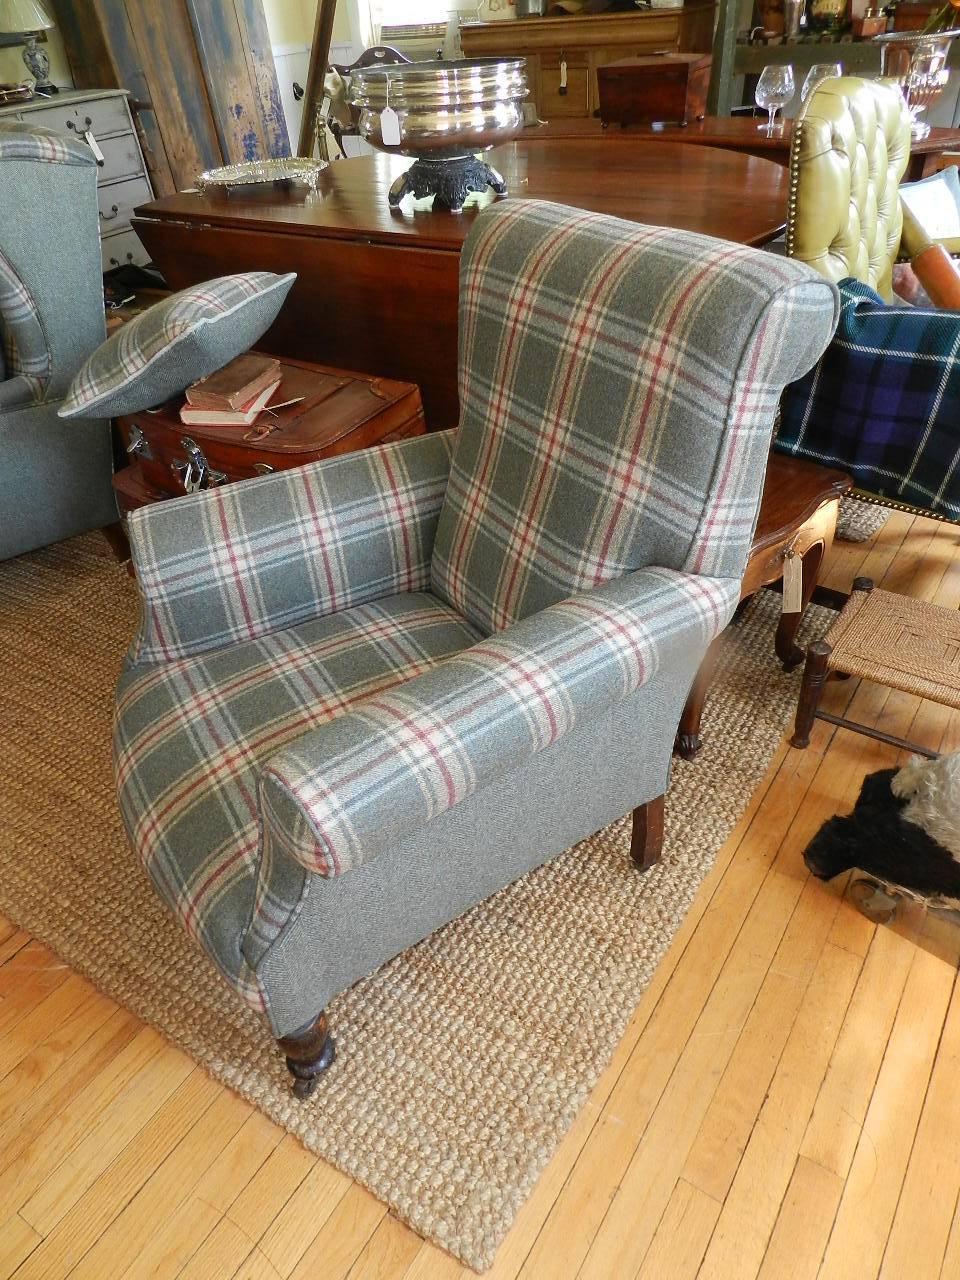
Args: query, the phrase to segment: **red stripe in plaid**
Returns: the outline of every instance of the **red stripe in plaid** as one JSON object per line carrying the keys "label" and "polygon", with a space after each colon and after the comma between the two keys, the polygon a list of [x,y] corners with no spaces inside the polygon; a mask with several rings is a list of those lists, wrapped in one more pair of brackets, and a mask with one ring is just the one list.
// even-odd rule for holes
{"label": "red stripe in plaid", "polygon": [[442,432],[348,455],[147,508],[133,514],[128,526],[143,608],[140,631],[131,651],[135,662],[172,661],[178,657],[251,639],[308,618],[333,613],[370,599],[427,586],[435,526],[448,479],[452,432]]}
{"label": "red stripe in plaid", "polygon": [[[720,577],[742,573],[755,517],[779,386],[827,342],[836,301],[832,286],[795,263],[705,238],[527,201],[505,214],[494,208],[483,213],[462,254],[461,363],[462,415],[451,476],[434,550],[432,588],[484,631],[496,631],[566,596],[651,563],[686,569],[709,540],[703,571]],[[768,312],[777,316],[778,341],[765,343],[757,361],[750,344],[757,324]],[[790,332],[795,349],[785,352],[781,333]],[[734,449],[737,464],[724,472]]]}
{"label": "red stripe in plaid", "polygon": [[[448,660],[442,669],[360,703],[352,711],[289,746],[267,764],[262,778],[293,799],[304,822],[277,835],[307,869],[328,876],[344,873],[378,855],[387,839],[393,843],[520,764],[581,723],[627,697],[654,676],[668,647],[691,646],[700,653],[728,620],[739,594],[739,582],[690,576],[659,569],[645,570],[552,607]],[[274,814],[290,812],[279,804]]]}
{"label": "red stripe in plaid", "polygon": [[[162,897],[181,919],[186,930],[210,952],[229,981],[250,1001],[263,999],[255,980],[241,959],[241,943],[251,915],[257,881],[260,813],[256,782],[261,764],[283,745],[310,732],[364,698],[381,694],[396,683],[423,674],[436,662],[472,643],[476,636],[451,609],[425,595],[407,594],[322,619],[222,652],[185,658],[165,666],[129,669],[121,682],[116,711],[116,775],[121,808],[133,845]],[[294,905],[270,901],[271,919]]]}

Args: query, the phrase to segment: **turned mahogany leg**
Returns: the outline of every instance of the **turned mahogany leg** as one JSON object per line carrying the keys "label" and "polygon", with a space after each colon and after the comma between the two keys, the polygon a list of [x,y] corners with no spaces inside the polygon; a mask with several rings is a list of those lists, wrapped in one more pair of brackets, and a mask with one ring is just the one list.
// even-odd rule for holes
{"label": "turned mahogany leg", "polygon": [[122,521],[118,521],[104,527],[101,531],[117,560],[122,563],[130,561],[130,547]]}
{"label": "turned mahogany leg", "polygon": [[329,1034],[329,1023],[326,1013],[322,1012],[310,1027],[298,1033],[278,1039],[277,1044],[285,1056],[287,1067],[293,1077],[293,1092],[298,1099],[305,1099],[313,1092],[319,1077],[335,1060],[335,1041]]}
{"label": "turned mahogany leg", "polygon": [[775,639],[775,652],[785,671],[791,671],[804,660],[804,651],[794,642],[801,621],[815,589],[824,555],[824,544],[820,542],[810,547],[803,556],[801,565],[802,581],[801,607],[798,613],[781,613]]}
{"label": "turned mahogany leg", "polygon": [[709,647],[695,678],[683,710],[680,720],[673,750],[685,760],[692,761],[700,750],[701,740],[699,731],[704,703],[715,672],[720,653],[720,637],[717,637]]}
{"label": "turned mahogany leg", "polygon": [[634,809],[631,848],[631,857],[639,870],[646,870],[659,860],[662,850],[664,830],[664,796],[661,795]]}
{"label": "turned mahogany leg", "polygon": [[793,735],[791,739],[791,746],[802,749],[808,747],[810,734],[816,715],[824,685],[828,675],[827,661],[831,652],[831,646],[823,641],[816,641],[808,647]]}

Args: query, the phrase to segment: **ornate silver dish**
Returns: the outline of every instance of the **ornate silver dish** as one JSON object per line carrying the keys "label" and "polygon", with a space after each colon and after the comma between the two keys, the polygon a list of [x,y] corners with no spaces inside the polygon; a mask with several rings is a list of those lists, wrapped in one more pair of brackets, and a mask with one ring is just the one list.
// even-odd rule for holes
{"label": "ornate silver dish", "polygon": [[[522,103],[528,92],[525,59],[480,58],[359,68],[351,73],[347,100],[359,110],[359,133],[373,146],[388,153],[415,157],[415,164],[392,185],[388,199],[393,208],[409,193],[418,198],[434,195],[434,207],[459,212],[469,192],[491,188],[499,194],[506,194],[506,186],[498,172],[478,158],[476,154],[513,139],[523,128]],[[383,113],[389,109],[395,116],[384,140]]]}
{"label": "ornate silver dish", "polygon": [[206,171],[200,174],[197,180],[197,186],[203,193],[249,194],[295,187],[316,188],[319,175],[328,165],[323,161],[297,157],[250,161],[230,165]]}

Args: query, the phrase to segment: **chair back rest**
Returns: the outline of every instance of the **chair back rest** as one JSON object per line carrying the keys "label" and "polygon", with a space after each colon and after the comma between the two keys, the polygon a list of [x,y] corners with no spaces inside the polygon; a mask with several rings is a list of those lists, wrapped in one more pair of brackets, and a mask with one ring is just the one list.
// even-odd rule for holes
{"label": "chair back rest", "polygon": [[837,290],[801,264],[749,248],[682,231],[652,227],[539,201],[506,201],[480,215],[464,244],[460,272],[460,424],[432,562],[432,589],[488,634],[570,595],[649,565],[718,576],[740,577],[750,548],[776,408],[782,388],[816,362],[836,326]]}
{"label": "chair back rest", "polygon": [[902,219],[898,188],[910,155],[910,116],[897,85],[848,76],[823,80],[811,95],[795,121],[790,158],[790,193],[787,229],[787,253],[835,282],[852,276],[888,299],[892,296],[892,270],[900,243]]}
{"label": "chair back rest", "polygon": [[0,123],[0,327],[6,378],[0,385],[0,408],[61,398],[80,365],[104,338],[105,332],[95,156],[83,142],[20,123]]}

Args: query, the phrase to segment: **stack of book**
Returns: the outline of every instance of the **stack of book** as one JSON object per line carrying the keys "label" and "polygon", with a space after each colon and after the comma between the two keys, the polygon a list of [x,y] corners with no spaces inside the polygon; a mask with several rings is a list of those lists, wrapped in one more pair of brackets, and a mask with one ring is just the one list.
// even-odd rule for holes
{"label": "stack of book", "polygon": [[185,392],[186,401],[180,411],[180,419],[185,424],[199,426],[251,425],[273,397],[281,382],[279,360],[248,352],[215,373],[191,385]]}

